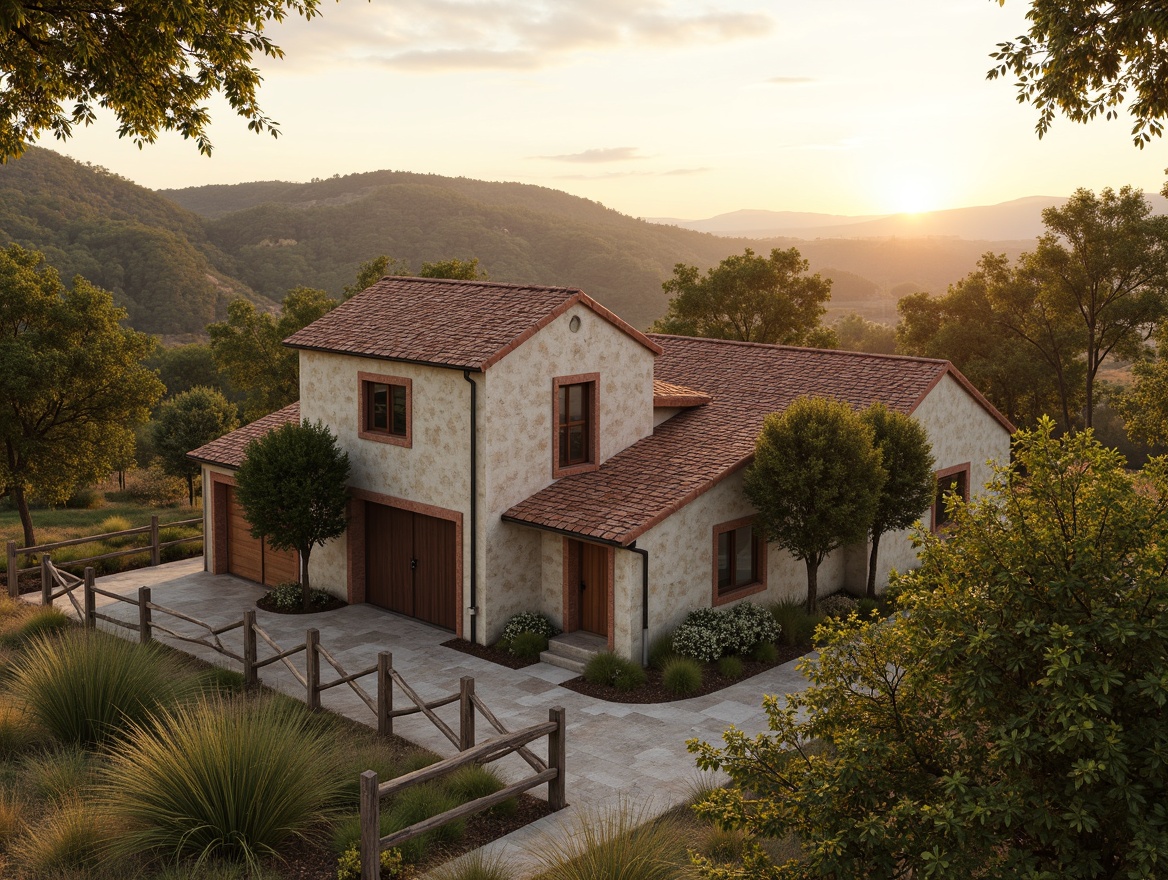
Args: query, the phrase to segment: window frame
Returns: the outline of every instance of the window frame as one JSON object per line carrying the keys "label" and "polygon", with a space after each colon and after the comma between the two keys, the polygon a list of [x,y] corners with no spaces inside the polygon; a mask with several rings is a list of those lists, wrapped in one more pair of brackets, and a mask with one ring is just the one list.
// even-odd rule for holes
{"label": "window frame", "polygon": [[961,494],[963,501],[968,502],[970,497],[970,486],[971,462],[967,462],[961,464],[936,471],[935,476],[936,489],[934,493],[934,500],[930,508],[930,531],[935,534],[943,533],[951,522],[948,518],[940,519],[945,516],[943,508],[939,504],[942,493],[941,483],[948,478],[962,476],[962,490]]}
{"label": "window frame", "polygon": [[[359,372],[357,389],[358,399],[358,417],[357,432],[359,438],[408,448],[412,448],[412,379],[405,377]],[[378,384],[403,388],[405,397],[405,433],[396,433],[392,432],[392,391],[389,392],[389,429],[370,428],[371,409],[370,400],[373,385]]]}
{"label": "window frame", "polygon": [[[758,529],[757,517],[750,516],[718,524],[713,527],[712,550],[712,605],[716,606],[729,603],[767,590],[768,545]],[[724,588],[719,586],[719,546],[721,535],[728,533],[733,533],[745,526],[752,526],[752,532],[754,571],[754,581],[740,585],[731,585]]]}
{"label": "window frame", "polygon": [[[556,377],[552,381],[552,416],[551,421],[552,445],[552,478],[557,479],[564,476],[592,471],[599,468],[600,423],[600,373],[587,373]],[[588,444],[588,455],[585,461],[572,464],[561,465],[560,421],[561,411],[559,401],[561,387],[585,385],[585,399],[589,410],[585,432]]]}

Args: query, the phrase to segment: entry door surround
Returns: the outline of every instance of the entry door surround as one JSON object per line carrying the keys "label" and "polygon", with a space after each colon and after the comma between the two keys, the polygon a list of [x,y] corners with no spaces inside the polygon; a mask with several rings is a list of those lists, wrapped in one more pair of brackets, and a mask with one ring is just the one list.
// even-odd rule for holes
{"label": "entry door surround", "polygon": [[614,590],[615,552],[613,547],[564,537],[563,542],[563,629],[567,632],[582,630],[595,633],[607,639],[607,648],[612,651],[614,643]]}
{"label": "entry door surround", "polygon": [[463,621],[465,609],[463,597],[463,513],[456,511],[350,487],[349,522],[346,534],[347,548],[348,601],[352,604],[367,602],[366,551],[366,501],[404,512],[415,513],[451,523],[454,531],[454,554],[455,608],[454,631],[460,638],[463,634]]}

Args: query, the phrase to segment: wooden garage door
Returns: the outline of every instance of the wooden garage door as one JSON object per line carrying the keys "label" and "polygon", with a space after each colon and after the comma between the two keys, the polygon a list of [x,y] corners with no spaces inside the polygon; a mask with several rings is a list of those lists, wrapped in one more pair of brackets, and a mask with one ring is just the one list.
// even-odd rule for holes
{"label": "wooden garage door", "polygon": [[298,581],[298,557],[296,551],[277,551],[267,547],[265,541],[253,537],[250,532],[250,525],[244,517],[242,508],[236,500],[234,487],[228,485],[226,494],[227,512],[227,545],[228,569],[231,574],[269,586]]}
{"label": "wooden garage door", "polygon": [[366,506],[366,598],[368,602],[451,630],[456,629],[457,605],[456,529],[452,521],[368,502]]}

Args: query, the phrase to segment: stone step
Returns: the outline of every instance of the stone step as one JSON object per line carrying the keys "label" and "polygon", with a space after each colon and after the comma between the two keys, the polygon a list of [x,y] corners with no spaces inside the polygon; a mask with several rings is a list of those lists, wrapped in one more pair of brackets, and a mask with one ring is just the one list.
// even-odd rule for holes
{"label": "stone step", "polygon": [[583,674],[585,663],[580,660],[570,658],[553,652],[549,650],[541,653],[540,658],[541,661],[567,670],[579,674]]}
{"label": "stone step", "polygon": [[549,640],[547,652],[564,658],[586,663],[597,653],[604,649],[604,643],[598,638],[595,644],[589,642],[581,644],[575,640],[571,641],[566,640],[562,637],[555,637]]}

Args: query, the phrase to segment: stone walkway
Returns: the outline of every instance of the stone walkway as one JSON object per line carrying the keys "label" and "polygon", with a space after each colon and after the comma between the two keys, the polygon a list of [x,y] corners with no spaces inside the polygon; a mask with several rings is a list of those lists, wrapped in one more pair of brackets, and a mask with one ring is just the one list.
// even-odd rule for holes
{"label": "stone walkway", "polygon": [[[707,696],[663,704],[626,704],[602,702],[558,686],[574,674],[542,662],[516,671],[440,646],[450,633],[369,605],[356,605],[323,614],[279,615],[257,610],[257,622],[284,649],[302,643],[306,628],[318,628],[321,643],[348,671],[375,666],[378,651],[392,651],[394,668],[427,701],[458,690],[461,676],[474,676],[476,693],[510,730],[548,720],[548,708],[564,706],[567,719],[567,796],[571,807],[517,831],[490,846],[521,867],[542,835],[563,827],[578,811],[613,808],[623,801],[653,814],[685,801],[702,778],[684,744],[690,737],[719,742],[722,731],[733,725],[751,734],[767,730],[761,704],[764,695],[799,691],[808,683],[791,662]],[[100,578],[98,588],[132,597],[140,586],[151,586],[153,603],[173,608],[216,627],[238,620],[266,590],[236,577],[204,573],[202,557]],[[456,750],[421,714],[395,720],[395,733],[447,757]],[[348,688],[341,685],[322,694],[325,707],[373,726],[375,719],[363,702]],[[262,683],[303,699],[305,691],[279,662],[259,671]],[[137,622],[137,608],[99,595],[101,613]],[[210,650],[165,638],[159,639],[212,662],[238,669],[238,664]],[[514,755],[496,765],[507,776],[517,777],[530,769]],[[178,632],[195,634],[198,628],[155,611],[155,619]],[[241,654],[241,634],[237,630],[223,636],[224,645]],[[457,730],[458,704],[439,710],[439,715]],[[481,742],[494,732],[481,716],[476,727]],[[322,679],[334,678],[331,668],[322,662]],[[259,658],[273,654],[261,640]],[[530,793],[545,798],[547,788],[539,787]],[[371,675],[361,682],[369,691],[374,685]],[[405,696],[395,695],[395,705],[404,705]],[[102,623],[128,636],[129,631]]]}

